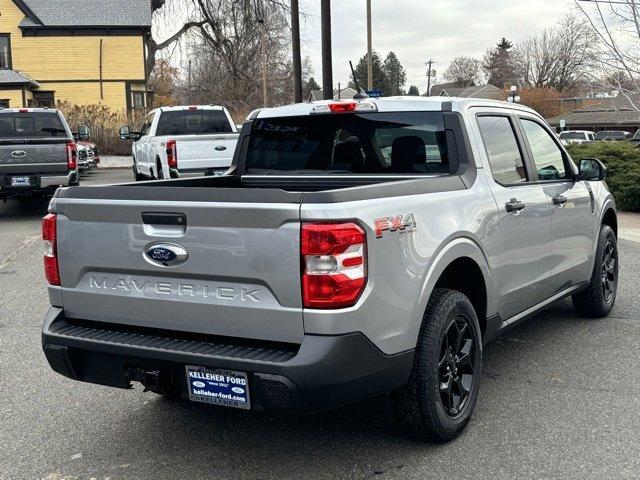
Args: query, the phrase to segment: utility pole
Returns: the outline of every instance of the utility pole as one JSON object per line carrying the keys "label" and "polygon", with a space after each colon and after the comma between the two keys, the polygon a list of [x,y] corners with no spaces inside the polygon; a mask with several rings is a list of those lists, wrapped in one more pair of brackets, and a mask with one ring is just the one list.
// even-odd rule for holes
{"label": "utility pole", "polygon": [[432,71],[432,67],[433,63],[436,63],[434,61],[430,59],[426,64],[428,65],[428,70],[427,75],[428,79],[427,96],[431,96],[431,85]]}
{"label": "utility pole", "polygon": [[256,14],[257,22],[262,28],[261,45],[262,67],[263,107],[268,107],[267,76],[267,51],[266,46],[267,34],[265,12],[263,1],[256,2]]}
{"label": "utility pole", "polygon": [[331,29],[331,19],[330,0],[321,0],[321,15],[322,57],[323,79],[323,99],[328,100],[333,99],[333,86],[332,63]]}
{"label": "utility pole", "polygon": [[302,97],[303,93],[302,80],[302,67],[301,56],[300,37],[299,14],[299,0],[291,0],[291,17],[292,39],[293,63],[294,87],[294,91],[295,103],[300,103],[303,101]]}
{"label": "utility pole", "polygon": [[367,67],[368,89],[369,91],[373,90],[373,60],[372,53],[373,55],[372,42],[372,21],[371,0],[367,0],[367,34],[368,56]]}

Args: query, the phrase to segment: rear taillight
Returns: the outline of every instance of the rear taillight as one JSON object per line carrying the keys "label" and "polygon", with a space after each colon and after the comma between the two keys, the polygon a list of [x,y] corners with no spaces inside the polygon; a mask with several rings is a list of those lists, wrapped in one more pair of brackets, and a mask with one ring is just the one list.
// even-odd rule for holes
{"label": "rear taillight", "polygon": [[75,142],[67,142],[67,164],[68,170],[75,170],[77,167],[77,161],[78,153],[77,146]]}
{"label": "rear taillight", "polygon": [[325,309],[346,308],[354,305],[358,300],[365,287],[367,279],[366,233],[356,223],[307,223],[302,225],[301,243],[303,304],[305,308]]}
{"label": "rear taillight", "polygon": [[168,167],[176,169],[178,167],[177,150],[176,140],[171,139],[167,141],[166,146],[166,150]]}
{"label": "rear taillight", "polygon": [[60,279],[58,266],[56,238],[57,236],[57,216],[54,214],[49,214],[43,218],[42,225],[42,234],[44,242],[44,267],[46,279],[50,285],[60,286]]}

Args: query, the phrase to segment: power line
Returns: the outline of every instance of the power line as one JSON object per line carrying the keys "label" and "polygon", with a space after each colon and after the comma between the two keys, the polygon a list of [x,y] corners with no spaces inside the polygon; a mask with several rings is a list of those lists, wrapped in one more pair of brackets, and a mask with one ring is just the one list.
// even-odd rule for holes
{"label": "power line", "polygon": [[[615,4],[631,6],[635,7],[636,5],[635,1],[629,1],[609,0],[576,0],[576,1],[585,3],[606,4]],[[637,5],[640,6],[640,4]]]}

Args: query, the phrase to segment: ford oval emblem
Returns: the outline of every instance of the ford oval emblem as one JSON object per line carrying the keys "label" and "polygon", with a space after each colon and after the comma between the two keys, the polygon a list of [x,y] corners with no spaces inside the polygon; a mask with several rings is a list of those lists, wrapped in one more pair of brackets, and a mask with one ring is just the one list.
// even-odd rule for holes
{"label": "ford oval emblem", "polygon": [[215,149],[217,151],[224,151],[228,148],[224,146],[216,146]]}
{"label": "ford oval emblem", "polygon": [[15,150],[17,151],[13,151],[11,154],[13,157],[18,158],[24,157],[27,155],[26,151],[20,150]]}
{"label": "ford oval emblem", "polygon": [[188,255],[187,251],[180,245],[169,243],[157,243],[149,246],[145,249],[144,254],[146,260],[155,265],[169,267],[180,265],[186,262]]}

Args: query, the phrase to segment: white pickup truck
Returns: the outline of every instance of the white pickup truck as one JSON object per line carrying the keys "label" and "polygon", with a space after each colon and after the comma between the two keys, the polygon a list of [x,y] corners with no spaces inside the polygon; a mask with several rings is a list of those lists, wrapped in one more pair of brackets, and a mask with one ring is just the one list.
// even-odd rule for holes
{"label": "white pickup truck", "polygon": [[132,152],[133,156],[133,172],[135,180],[160,179],[176,178],[185,173],[208,174],[222,174],[230,167],[238,139],[238,131],[227,109],[219,106],[180,106],[176,107],[162,107],[151,111],[146,117],[138,133],[131,130],[129,126],[125,126],[120,129],[120,139],[133,140]]}

